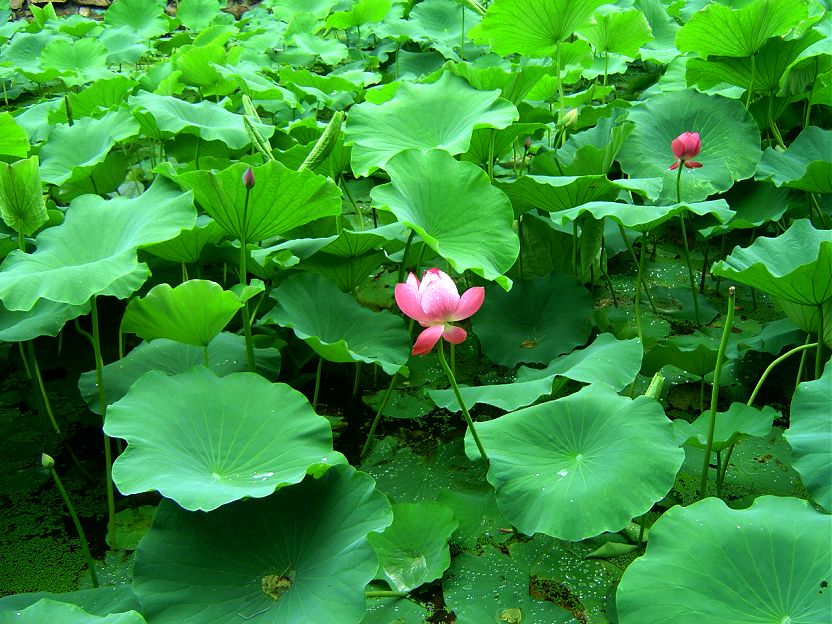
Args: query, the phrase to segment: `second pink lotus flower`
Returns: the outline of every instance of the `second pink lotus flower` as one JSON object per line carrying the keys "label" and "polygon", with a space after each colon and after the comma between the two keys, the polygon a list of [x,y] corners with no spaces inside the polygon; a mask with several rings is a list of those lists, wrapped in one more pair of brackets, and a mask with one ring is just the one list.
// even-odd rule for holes
{"label": "second pink lotus flower", "polygon": [[417,338],[412,351],[413,355],[424,355],[430,352],[441,338],[455,344],[463,342],[467,336],[467,331],[450,323],[468,318],[478,311],[484,300],[485,291],[483,287],[473,287],[467,290],[460,296],[456,285],[449,275],[436,268],[426,270],[421,281],[411,272],[405,283],[398,283],[395,288],[395,298],[399,307],[406,315],[419,323],[424,329]]}
{"label": "second pink lotus flower", "polygon": [[668,169],[675,170],[682,164],[687,168],[697,168],[702,167],[702,163],[691,160],[699,154],[701,147],[701,140],[698,132],[684,132],[671,142],[671,148],[677,159]]}

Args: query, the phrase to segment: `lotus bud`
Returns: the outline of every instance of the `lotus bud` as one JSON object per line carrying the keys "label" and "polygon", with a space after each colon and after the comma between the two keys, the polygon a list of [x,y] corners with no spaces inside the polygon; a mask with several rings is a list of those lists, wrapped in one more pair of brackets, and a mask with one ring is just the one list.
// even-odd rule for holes
{"label": "lotus bud", "polygon": [[42,467],[48,470],[52,470],[54,468],[55,462],[53,458],[49,455],[45,453],[42,453],[41,458],[41,463]]}
{"label": "lotus bud", "polygon": [[565,126],[569,127],[573,127],[576,123],[578,118],[578,108],[574,108],[567,111],[564,116],[564,122]]}
{"label": "lotus bud", "polygon": [[677,160],[669,167],[669,170],[675,170],[681,165],[688,169],[702,167],[702,163],[691,160],[698,155],[701,149],[701,140],[698,132],[684,132],[671,142],[671,149]]}
{"label": "lotus bud", "polygon": [[524,140],[523,147],[524,145],[524,150],[527,151],[531,148],[532,144],[532,140],[530,136],[526,136]]}
{"label": "lotus bud", "polygon": [[255,177],[251,167],[248,167],[244,173],[242,177],[242,181],[243,185],[246,189],[252,189],[255,185]]}

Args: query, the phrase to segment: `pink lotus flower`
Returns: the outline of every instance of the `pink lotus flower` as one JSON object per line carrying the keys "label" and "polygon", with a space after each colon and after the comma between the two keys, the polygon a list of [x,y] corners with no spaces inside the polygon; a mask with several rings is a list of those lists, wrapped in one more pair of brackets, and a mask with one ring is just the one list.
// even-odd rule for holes
{"label": "pink lotus flower", "polygon": [[395,298],[398,305],[403,312],[426,329],[420,333],[416,340],[412,351],[413,355],[424,355],[430,352],[441,337],[454,344],[462,343],[468,337],[465,330],[450,323],[468,318],[477,312],[483,303],[485,292],[483,287],[472,287],[460,296],[456,285],[449,275],[436,268],[426,270],[421,281],[411,272],[405,283],[398,283],[395,288]]}
{"label": "pink lotus flower", "polygon": [[698,132],[684,132],[671,142],[671,149],[678,160],[669,167],[670,170],[676,170],[682,163],[687,168],[697,168],[702,167],[702,163],[696,161],[690,160],[699,154],[701,147],[700,137]]}

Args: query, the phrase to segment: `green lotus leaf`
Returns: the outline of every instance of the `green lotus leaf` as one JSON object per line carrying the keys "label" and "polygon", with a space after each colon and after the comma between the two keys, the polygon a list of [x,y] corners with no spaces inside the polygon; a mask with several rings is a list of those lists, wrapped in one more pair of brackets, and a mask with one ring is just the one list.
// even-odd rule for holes
{"label": "green lotus leaf", "polygon": [[300,482],[312,464],[340,463],[332,449],[332,437],[328,421],[314,412],[304,396],[285,384],[274,384],[253,373],[233,373],[221,378],[203,366],[170,377],[161,371],[151,371],[134,383],[126,395],[107,410],[104,429],[108,436],[126,439],[128,447],[113,464],[113,481],[124,495],[156,490],[186,509],[208,511],[244,497],[262,498],[268,496],[278,488]]}
{"label": "green lotus leaf", "polygon": [[512,102],[516,106],[520,104],[539,80],[553,71],[550,67],[536,65],[527,65],[519,67],[486,66],[482,67],[469,63],[446,63],[447,68],[451,73],[465,78],[471,86],[478,90],[485,91],[500,89],[502,97]]}
{"label": "green lotus leaf", "polygon": [[229,233],[241,240],[253,242],[273,237],[320,218],[340,214],[341,210],[341,194],[339,189],[330,179],[309,170],[294,171],[276,161],[269,161],[265,164],[251,168],[256,180],[255,186],[247,193],[241,178],[248,167],[246,163],[237,163],[221,171],[193,171],[176,176],[177,182],[192,190],[197,201],[209,215]]}
{"label": "green lotus leaf", "polygon": [[85,304],[74,306],[42,299],[38,299],[33,308],[27,311],[11,311],[0,305],[0,341],[7,342],[20,342],[30,340],[40,336],[57,336],[67,321],[71,320],[86,314],[89,310],[89,305]]}
{"label": "green lotus leaf", "polygon": [[43,68],[53,70],[64,84],[68,86],[78,86],[113,75],[106,67],[107,59],[107,50],[101,42],[93,38],[86,38],[77,40],[55,39],[47,44],[41,52],[41,64]]}
{"label": "green lotus leaf", "polygon": [[224,8],[220,0],[180,0],[177,10],[176,16],[180,23],[189,30],[194,31],[203,31],[212,23],[218,20],[220,9]]}
{"label": "green lotus leaf", "polygon": [[116,0],[107,10],[104,15],[104,23],[111,28],[126,27],[127,31],[133,33],[134,38],[151,40],[169,31],[165,11],[166,4],[165,0]]}
{"label": "green lotus leaf", "polygon": [[232,292],[225,290],[214,281],[194,279],[184,282],[174,288],[167,284],[160,284],[151,289],[145,297],[132,299],[125,310],[120,331],[124,333],[133,333],[148,341],[164,338],[187,344],[206,347],[228,324],[242,306],[240,298]]}
{"label": "green lotus leaf", "polygon": [[442,149],[454,156],[468,150],[473,130],[477,128],[505,128],[518,119],[518,110],[495,91],[483,92],[472,88],[462,79],[446,72],[433,84],[403,83],[392,99],[379,105],[368,103],[359,104],[350,109],[350,115],[345,129],[346,143],[352,144],[351,163],[355,176],[365,176],[378,168],[387,169],[387,162],[400,152],[410,149],[427,150]]}
{"label": "green lotus leaf", "polygon": [[726,200],[736,213],[727,223],[698,229],[699,234],[705,239],[737,229],[753,229],[780,219],[788,208],[790,200],[790,191],[786,188],[774,188],[769,184],[761,184],[751,180],[741,182],[734,186],[726,196]]}
{"label": "green lotus leaf", "polygon": [[773,94],[780,90],[784,74],[788,68],[801,53],[822,38],[816,32],[812,35],[790,40],[785,40],[779,37],[768,40],[753,57],[735,58],[728,57],[712,58],[708,60],[691,58],[687,62],[685,76],[688,85],[697,85],[702,91],[725,85],[721,83],[739,86],[746,90],[751,89],[756,93]]}
{"label": "green lotus leaf", "polygon": [[[205,353],[203,348],[193,346],[165,339],[158,339],[150,343],[142,343],[120,359],[104,366],[104,384],[108,403],[113,404],[125,396],[134,382],[147,372],[155,370],[171,375],[179,375],[197,366],[205,364]],[[248,370],[244,337],[225,332],[215,338],[208,346],[208,367],[219,377]],[[275,378],[280,371],[280,352],[276,349],[255,348],[256,371],[270,378]],[[96,383],[96,370],[81,374],[78,384],[80,393],[91,411],[100,413],[98,390]]]}
{"label": "green lotus leaf", "polygon": [[519,241],[513,229],[513,213],[509,199],[500,191],[491,185],[486,173],[472,163],[457,161],[443,149],[424,152],[409,150],[392,158],[386,166],[392,182],[371,189],[371,197],[374,205],[389,209],[399,221],[414,230],[431,249],[448,261],[455,271],[462,273],[469,270],[489,280],[494,280],[504,288],[509,288],[511,283],[503,274],[511,268],[519,254]]}
{"label": "green lotus leaf", "polygon": [[114,586],[60,593],[42,592],[34,592],[10,595],[0,598],[0,613],[6,613],[12,611],[21,611],[44,599],[74,604],[80,607],[89,614],[99,616],[105,616],[115,613],[122,613],[132,610],[141,611],[141,607],[129,584],[122,584]]}
{"label": "green lotus leaf", "polygon": [[57,621],[63,624],[145,624],[145,619],[137,612],[132,610],[125,613],[115,613],[102,616],[91,615],[80,607],[76,605],[45,598],[17,613],[0,612],[0,624],[41,624],[48,621]]}
{"label": "green lotus leaf", "polygon": [[157,256],[173,262],[195,263],[199,261],[204,246],[218,243],[225,235],[223,228],[215,221],[206,215],[200,215],[194,228],[182,231],[178,236],[168,241],[146,247],[145,250]]}
{"label": "green lotus leaf", "polygon": [[727,278],[763,291],[794,303],[817,306],[832,298],[832,234],[825,230],[816,230],[807,219],[796,220],[782,235],[774,238],[758,237],[749,248],[736,247],[727,258],[714,264],[711,270],[713,275]]}
{"label": "green lotus leaf", "polygon": [[755,0],[739,8],[712,2],[702,10],[694,14],[678,32],[676,38],[676,45],[681,52],[697,52],[704,58],[711,56],[744,57],[750,56],[758,51],[769,38],[785,35],[807,17],[807,5],[805,1],[781,0]]}
{"label": "green lotus leaf", "polygon": [[460,158],[474,163],[487,170],[488,162],[493,159],[497,162],[501,161],[502,156],[510,154],[516,149],[517,142],[520,137],[529,136],[546,127],[543,123],[534,122],[532,123],[515,123],[503,130],[487,129],[478,129],[473,132],[471,142],[468,150]]}
{"label": "green lotus leaf", "polygon": [[516,215],[522,214],[536,208],[548,212],[555,212],[569,209],[598,200],[613,199],[623,190],[634,190],[642,195],[652,195],[652,199],[657,198],[661,189],[661,180],[656,178],[650,180],[645,186],[634,189],[633,180],[610,180],[604,175],[557,176],[525,175],[513,180],[496,182],[495,186],[507,194],[511,201]]}
{"label": "green lotus leaf", "polygon": [[[207,101],[192,103],[170,96],[158,95],[143,91],[129,98],[129,105],[143,127],[143,132],[156,139],[163,139],[182,133],[195,135],[206,141],[220,141],[232,149],[243,149],[251,144],[251,139],[244,126],[243,115],[232,113],[213,102]],[[269,138],[274,132],[274,126],[255,123],[258,131],[265,138]]]}
{"label": "green lotus leaf", "polygon": [[516,377],[517,383],[540,379],[550,376],[560,376],[584,383],[608,385],[618,392],[635,379],[641,367],[643,350],[641,345],[637,339],[620,340],[609,333],[602,333],[588,346],[554,359],[543,370],[523,366],[518,369]]}
{"label": "green lotus leaf", "polygon": [[570,209],[551,214],[552,221],[564,225],[586,213],[590,214],[597,219],[608,217],[626,228],[635,230],[639,232],[648,232],[669,220],[687,212],[702,216],[707,215],[713,215],[719,222],[724,223],[731,219],[735,213],[728,206],[727,202],[723,199],[698,202],[685,202],[677,204],[658,206],[635,205],[613,202],[595,201]]}
{"label": "green lotus leaf", "polygon": [[577,30],[588,24],[593,13],[600,5],[605,4],[604,0],[496,0],[490,4],[482,22],[469,33],[473,39],[486,39],[494,52],[503,56],[515,53],[525,56],[540,57],[555,57],[557,44],[565,41]]}
{"label": "green lotus leaf", "polygon": [[[554,359],[544,370],[520,366],[515,381],[511,383],[473,387],[459,386],[465,406],[470,409],[478,403],[488,404],[510,412],[531,405],[544,396],[552,394],[555,377],[563,377],[586,383],[600,383],[609,385],[618,392],[634,380],[640,369],[642,356],[642,347],[637,339],[619,340],[607,333],[598,336],[590,346]],[[453,390],[430,390],[430,397],[438,407],[454,411],[461,411]]]}
{"label": "green lotus leaf", "polygon": [[[29,139],[25,129],[17,123],[10,113],[4,111],[0,113],[0,155],[22,158],[26,158],[29,150]],[[6,48],[4,55],[8,49]]]}
{"label": "green lotus leaf", "polygon": [[480,341],[484,354],[496,364],[512,367],[522,362],[544,364],[586,342],[591,330],[592,296],[573,276],[562,274],[552,274],[533,280],[517,280],[510,292],[505,293],[494,287],[487,287],[484,304],[472,321],[473,330]]}
{"label": "green lotus leaf", "polygon": [[413,7],[408,16],[408,23],[412,28],[410,39],[424,44],[438,51],[447,58],[459,59],[453,48],[463,45],[464,38],[463,25],[466,31],[481,21],[481,16],[464,3],[447,2],[443,0],[426,0]]}
{"label": "green lotus leaf", "polygon": [[483,624],[487,622],[537,622],[551,624],[567,624],[575,621],[574,615],[551,602],[536,600],[529,595],[529,589],[531,573],[528,564],[506,556],[490,545],[486,545],[481,556],[465,553],[454,558],[451,567],[442,584],[446,605],[455,612],[457,624]]}
{"label": "green lotus leaf", "polygon": [[135,34],[135,29],[127,25],[121,26],[109,26],[98,37],[102,44],[107,48],[108,54],[107,60],[108,64],[128,63],[132,64],[136,63],[145,55],[149,53],[151,48],[146,40],[136,39]]}
{"label": "green lotus leaf", "polygon": [[772,180],[776,186],[795,188],[814,193],[832,193],[832,163],[829,158],[832,153],[832,130],[825,130],[811,125],[801,132],[785,152],[780,152],[770,148],[766,149],[759,164],[756,179]]}
{"label": "green lotus leaf", "polygon": [[[785,313],[788,320],[792,321],[792,327],[797,326],[801,330],[807,334],[813,334],[817,337],[820,329],[819,325],[820,321],[819,308],[822,306],[807,306],[787,301],[774,297],[774,301]],[[823,335],[825,343],[828,347],[832,348],[832,298],[822,304],[823,322],[824,326]],[[799,337],[803,340],[803,334]]]}
{"label": "green lotus leaf", "polygon": [[618,9],[594,15],[594,22],[588,27],[582,28],[579,32],[593,47],[597,53],[616,53],[632,58],[637,56],[640,48],[652,39],[652,32],[649,24],[643,13],[636,9],[622,10]]}
{"label": "green lotus leaf", "polygon": [[[181,192],[165,180],[158,178],[143,194],[133,199],[121,198],[106,200],[98,196],[86,195],[73,200],[62,225],[43,230],[35,240],[37,250],[29,255],[16,249],[7,256],[0,271],[0,298],[8,310],[30,310],[40,298],[75,305],[86,304],[94,295],[109,295],[124,299],[142,285],[150,273],[145,263],[138,262],[137,251],[140,247],[169,239],[177,235],[181,229],[192,227],[196,217],[191,194]],[[102,236],[101,223],[107,223],[107,236]]]}
{"label": "green lotus leaf", "polygon": [[378,579],[386,580],[394,591],[409,591],[441,577],[451,562],[448,541],[458,525],[451,510],[443,504],[433,501],[422,501],[415,503],[402,503],[393,505],[393,523],[381,533],[369,534],[368,539],[379,557]]}
{"label": "green lotus leaf", "polygon": [[407,228],[397,222],[371,229],[355,231],[347,229],[342,230],[336,239],[326,245],[321,250],[329,254],[341,257],[356,257],[377,249],[391,240],[406,239],[407,235]]}
{"label": "green lotus leaf", "polygon": [[[570,135],[565,144],[557,150],[557,160],[561,167],[562,175],[606,175],[612,167],[614,160],[634,128],[633,124],[626,121],[622,109],[613,109],[611,116],[600,118],[592,128]],[[653,201],[661,189],[660,187],[647,196]],[[552,170],[549,175],[557,175]]]}
{"label": "green lotus leaf", "polygon": [[240,501],[208,514],[186,512],[166,500],[160,505],[152,529],[137,549],[134,572],[134,588],[141,601],[146,616],[158,624],[218,624],[248,619],[271,624],[318,623],[358,624],[366,612],[364,587],[374,576],[378,566],[376,555],[367,540],[367,534],[385,529],[392,521],[390,506],[370,477],[347,466],[334,466],[318,479],[307,477],[301,484],[288,487],[264,499]]}
{"label": "green lotus leaf", "polygon": [[376,598],[368,601],[367,612],[360,624],[424,624],[430,616],[430,612],[422,605],[406,598]]}
{"label": "green lotus leaf", "polygon": [[671,149],[671,141],[686,131],[699,132],[701,141],[701,151],[696,158],[703,166],[697,169],[686,169],[681,176],[681,199],[688,201],[701,201],[714,194],[726,191],[737,181],[753,176],[761,155],[759,131],[756,124],[740,102],[719,96],[685,90],[656,95],[633,106],[629,111],[628,120],[636,124],[618,156],[623,171],[631,177],[661,177],[665,183],[660,204],[676,201],[676,184],[677,172],[668,169],[676,160]]}
{"label": "green lotus leaf", "polygon": [[654,62],[658,64],[668,64],[680,54],[675,45],[675,37],[680,27],[678,23],[668,15],[667,7],[659,0],[635,0],[633,6],[643,13],[649,24],[652,32],[652,40],[647,42],[640,51],[640,57],[645,60]]}
{"label": "green lotus leaf", "polygon": [[705,621],[714,624],[735,624],[739,622],[803,622],[820,624],[832,620],[832,606],[827,588],[832,559],[832,516],[818,513],[805,501],[792,498],[763,496],[756,499],[750,509],[732,510],[717,498],[706,498],[688,507],[674,506],[652,526],[646,553],[627,568],[618,587],[616,599],[620,624],[670,621],[680,624],[696,624]]}
{"label": "green lotus leaf", "polygon": [[38,159],[36,155],[26,159],[10,164],[0,165],[0,212],[5,223],[14,230],[26,236],[30,235],[40,228],[48,219],[40,180]]}
{"label": "green lotus leaf", "polygon": [[296,335],[303,340],[324,359],[335,362],[357,362],[378,363],[390,376],[405,366],[409,357],[410,341],[402,319],[385,310],[374,312],[362,306],[351,296],[341,291],[331,282],[319,275],[309,274],[298,274],[287,279],[270,295],[277,300],[277,305],[264,316],[261,322],[272,323],[293,329]]}
{"label": "green lotus leaf", "polygon": [[[634,517],[647,511],[670,490],[684,459],[684,452],[676,443],[672,428],[659,403],[644,396],[633,400],[616,395],[608,386],[591,385],[568,397],[523,409],[477,425],[477,431],[491,461],[487,479],[495,487],[498,504],[510,522],[525,534],[541,533],[566,540],[578,540],[623,528]],[[466,451],[471,458],[478,452],[469,433],[465,438]],[[553,509],[564,510],[560,513],[551,513]]]}
{"label": "green lotus leaf", "polygon": [[76,120],[73,125],[59,125],[50,132],[47,142],[40,150],[41,176],[44,182],[56,185],[61,185],[68,181],[81,179],[90,175],[95,166],[102,162],[113,147],[118,143],[137,135],[139,131],[139,126],[126,109],[109,112],[99,119],[87,117]]}
{"label": "green lotus leaf", "polygon": [[357,0],[349,10],[332,13],[326,20],[326,27],[344,30],[361,25],[382,21],[391,8],[391,0]]}
{"label": "green lotus leaf", "polygon": [[691,335],[681,335],[663,339],[648,351],[644,358],[644,370],[645,374],[651,375],[659,371],[664,365],[671,365],[691,374],[703,377],[714,370],[718,359],[719,343],[714,337],[702,333]]}
{"label": "green lotus leaf", "polygon": [[[739,439],[741,435],[764,437],[770,433],[773,421],[780,415],[772,407],[764,406],[761,410],[742,403],[732,403],[727,412],[716,412],[715,429],[713,435],[713,452],[721,452]],[[710,413],[704,412],[694,422],[689,424],[682,420],[674,420],[674,427],[677,431],[681,443],[706,448],[710,424]],[[689,426],[678,428],[677,423]]]}
{"label": "green lotus leaf", "polygon": [[381,251],[367,253],[360,256],[342,257],[333,255],[323,252],[303,261],[302,268],[307,271],[320,274],[332,282],[341,290],[345,292],[353,292],[359,285],[368,280],[371,275],[387,260],[387,256]]}
{"label": "green lotus leaf", "polygon": [[829,467],[832,461],[832,422],[829,418],[832,407],[829,390],[832,382],[832,365],[827,363],[823,375],[815,381],[801,383],[795,392],[792,400],[790,412],[790,427],[783,434],[792,448],[793,467],[799,474],[814,500],[828,512],[832,511],[832,484],[829,479]]}

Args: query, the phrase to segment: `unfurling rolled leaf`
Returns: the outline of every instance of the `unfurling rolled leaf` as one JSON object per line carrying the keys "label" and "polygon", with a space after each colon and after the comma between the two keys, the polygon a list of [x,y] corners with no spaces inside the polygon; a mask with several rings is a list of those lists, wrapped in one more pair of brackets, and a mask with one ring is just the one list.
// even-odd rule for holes
{"label": "unfurling rolled leaf", "polygon": [[332,151],[337,143],[338,138],[344,117],[343,111],[336,111],[329,123],[309,154],[300,166],[299,171],[306,169],[314,169],[324,161]]}

